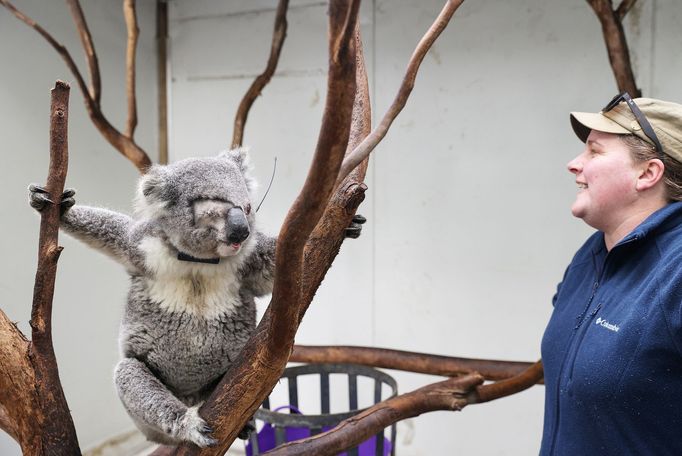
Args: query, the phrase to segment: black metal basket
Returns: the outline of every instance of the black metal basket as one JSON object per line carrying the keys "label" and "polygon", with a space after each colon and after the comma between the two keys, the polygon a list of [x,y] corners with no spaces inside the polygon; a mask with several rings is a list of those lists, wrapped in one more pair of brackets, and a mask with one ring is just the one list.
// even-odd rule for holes
{"label": "black metal basket", "polygon": [[[298,378],[307,375],[319,375],[320,389],[320,415],[314,415],[291,413],[281,413],[271,410],[269,398],[265,400],[262,407],[255,413],[255,419],[271,425],[274,429],[276,447],[286,442],[285,428],[307,428],[311,435],[319,434],[325,428],[333,427],[342,421],[359,413],[365,409],[358,409],[358,377],[365,377],[373,380],[373,403],[377,403],[397,395],[397,384],[395,379],[385,373],[373,368],[354,364],[310,364],[286,368],[281,377],[287,379],[289,406],[299,409],[299,397]],[[330,413],[330,374],[343,374],[347,377],[349,403],[347,412],[337,413]],[[376,435],[374,450],[376,456],[384,456],[384,429]],[[252,455],[260,455],[257,435],[254,431],[249,440]],[[391,447],[391,455],[395,456],[395,450],[396,428],[394,423],[391,427],[390,437]],[[346,451],[348,456],[358,456],[360,450],[356,447]],[[382,389],[385,384],[390,391],[390,395],[382,398]]]}

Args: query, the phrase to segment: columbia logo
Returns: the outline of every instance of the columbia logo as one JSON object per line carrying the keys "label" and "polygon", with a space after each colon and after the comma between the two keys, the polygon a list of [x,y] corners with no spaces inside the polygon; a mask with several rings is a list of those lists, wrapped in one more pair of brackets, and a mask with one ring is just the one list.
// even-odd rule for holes
{"label": "columbia logo", "polygon": [[620,330],[619,326],[614,324],[609,323],[608,321],[599,317],[595,322],[595,324],[605,328],[612,331],[617,332]]}

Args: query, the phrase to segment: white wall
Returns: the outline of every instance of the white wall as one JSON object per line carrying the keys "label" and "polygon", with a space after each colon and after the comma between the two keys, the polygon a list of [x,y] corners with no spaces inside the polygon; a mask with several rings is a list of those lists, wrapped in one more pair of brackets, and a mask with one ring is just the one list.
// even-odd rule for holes
{"label": "white wall", "polygon": [[[370,188],[360,211],[369,218],[361,240],[347,241],[308,313],[296,341],[309,344],[361,344],[468,357],[531,360],[538,358],[540,338],[551,310],[550,298],[567,262],[590,230],[571,217],[568,209],[576,188],[564,165],[581,148],[568,123],[569,110],[597,110],[616,93],[597,19],[584,1],[539,0],[497,1],[466,1],[424,62],[408,105],[374,155],[367,181]],[[172,0],[171,4],[171,159],[210,154],[229,145],[235,108],[253,77],[262,70],[269,50],[275,0]],[[2,188],[8,215],[1,225],[0,307],[27,332],[36,257],[38,221],[26,203],[26,184],[44,181],[47,167],[49,90],[56,78],[73,79],[55,52],[33,31],[0,8],[0,128],[2,132]],[[114,392],[111,377],[117,357],[117,328],[128,281],[120,266],[63,236],[64,251],[60,261],[54,312],[54,335],[61,376],[83,449],[131,426]],[[263,226],[274,234],[300,188],[314,147],[325,96],[326,46],[326,10],[323,1],[296,0],[289,11],[289,32],[277,75],[253,107],[245,132],[260,183],[266,187],[275,154],[279,165],[273,188],[259,215]],[[518,395],[455,413],[437,412],[400,424],[399,455],[454,454],[513,455],[537,453],[542,422],[542,386]],[[361,18],[376,121],[390,104],[415,44],[443,6],[441,1],[364,1]],[[642,1],[625,21],[638,79],[645,95],[682,101],[682,89],[679,85],[682,5],[678,0]],[[137,172],[99,136],[87,117],[77,87],[71,96],[69,185],[78,188],[77,201],[128,211]],[[118,1],[88,0],[83,2],[102,65],[104,108],[115,125],[122,126],[125,116],[123,80],[125,31]],[[142,34],[139,54],[140,144],[154,154],[156,137],[153,31],[154,1],[138,2]],[[79,63],[84,63],[76,34],[62,2],[16,1],[68,46]],[[435,379],[419,375],[394,373],[403,393]],[[19,454],[16,446],[0,432],[0,454]]]}
{"label": "white wall", "polygon": [[[58,78],[71,83],[69,131],[69,169],[66,185],[77,189],[77,201],[128,212],[138,171],[104,140],[88,118],[79,89],[57,53],[34,31],[0,7],[0,120],[1,143],[0,182],[5,210],[0,225],[0,307],[30,337],[29,321],[37,255],[39,220],[27,203],[27,187],[30,182],[45,182],[49,157],[49,120],[50,90]],[[109,259],[65,236],[60,236],[60,242],[65,248],[59,261],[53,313],[53,335],[62,384],[74,419],[81,447],[85,449],[117,433],[134,427],[120,404],[113,386],[113,369],[118,359],[117,335],[120,316],[127,289],[127,278],[122,268]],[[103,110],[116,127],[124,126],[126,113],[125,88],[125,55],[126,33],[120,2],[105,0],[87,0],[82,5],[90,26],[101,67]],[[156,158],[156,89],[154,49],[155,2],[138,2],[138,14],[141,27],[138,67],[139,144]],[[65,3],[36,0],[16,0],[16,6],[41,23],[59,41],[66,45],[83,71],[87,71],[79,40]],[[7,456],[19,454],[19,447],[5,434],[0,431],[0,454]]]}
{"label": "white wall", "polygon": [[[296,341],[309,344],[362,344],[458,356],[520,360],[537,360],[542,333],[551,312],[550,298],[574,251],[591,231],[570,215],[569,206],[577,189],[564,165],[582,148],[568,124],[569,110],[599,110],[616,92],[598,21],[585,1],[535,0],[465,2],[425,60],[409,103],[375,154],[367,180],[370,188],[360,210],[369,220],[360,240],[346,242],[306,317]],[[171,1],[172,158],[211,154],[230,143],[235,108],[254,76],[263,69],[269,50],[275,1]],[[251,146],[258,178],[265,187],[271,173],[273,156],[279,157],[274,187],[259,214],[264,225],[275,233],[300,188],[315,144],[325,97],[326,41],[325,1],[292,0],[287,37],[277,75],[255,103],[246,127],[245,143]],[[456,413],[432,413],[400,425],[400,455],[454,454],[513,455],[537,453],[541,437],[543,386],[518,395]],[[361,18],[376,121],[392,101],[414,46],[441,9],[443,1],[364,1]],[[682,101],[680,49],[682,4],[676,0],[640,2],[625,21],[639,83],[645,95]],[[424,376],[395,373],[403,393],[433,380]]]}

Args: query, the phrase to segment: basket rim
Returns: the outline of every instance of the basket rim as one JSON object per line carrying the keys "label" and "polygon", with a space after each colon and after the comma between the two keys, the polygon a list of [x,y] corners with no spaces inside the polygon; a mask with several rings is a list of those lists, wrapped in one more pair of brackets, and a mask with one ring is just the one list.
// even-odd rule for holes
{"label": "basket rim", "polygon": [[[391,388],[391,394],[385,400],[390,399],[397,396],[397,381],[392,377],[384,372],[372,367],[350,363],[310,363],[285,368],[280,378],[290,379],[305,375],[325,374],[337,374],[356,375],[380,381]],[[276,412],[262,407],[255,412],[255,418],[275,426],[290,426],[316,428],[338,424],[339,422],[361,413],[369,407],[351,410],[344,412],[324,414],[296,414]]]}

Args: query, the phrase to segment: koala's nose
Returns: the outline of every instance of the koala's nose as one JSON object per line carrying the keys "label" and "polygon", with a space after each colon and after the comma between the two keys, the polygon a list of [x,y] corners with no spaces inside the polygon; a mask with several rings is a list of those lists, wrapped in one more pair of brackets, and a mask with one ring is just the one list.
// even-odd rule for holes
{"label": "koala's nose", "polygon": [[249,225],[245,215],[242,209],[238,207],[233,207],[228,212],[227,217],[228,241],[232,243],[240,243],[247,239],[250,234]]}

